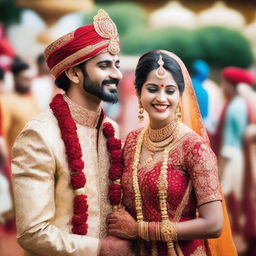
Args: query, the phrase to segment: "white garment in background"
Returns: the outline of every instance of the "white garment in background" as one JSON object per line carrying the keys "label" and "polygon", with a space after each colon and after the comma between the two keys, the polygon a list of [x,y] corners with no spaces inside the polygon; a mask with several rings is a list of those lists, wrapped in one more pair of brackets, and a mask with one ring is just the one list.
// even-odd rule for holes
{"label": "white garment in background", "polygon": [[238,199],[241,199],[242,192],[242,188],[244,164],[244,159],[243,152],[241,149],[234,147],[230,146],[226,146],[221,150],[221,155],[229,159],[229,160],[225,168],[221,182],[224,195],[228,195],[233,191]]}
{"label": "white garment in background", "polygon": [[36,77],[33,81],[32,86],[32,93],[35,95],[37,102],[39,105],[42,111],[45,110],[49,107],[49,103],[50,103],[54,95],[55,91],[55,87],[53,81],[53,79],[49,76],[45,75],[45,76]]}

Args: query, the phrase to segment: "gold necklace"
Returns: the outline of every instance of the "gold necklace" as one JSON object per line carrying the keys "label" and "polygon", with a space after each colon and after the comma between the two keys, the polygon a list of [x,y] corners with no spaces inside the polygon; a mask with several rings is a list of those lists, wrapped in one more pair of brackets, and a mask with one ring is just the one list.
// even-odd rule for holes
{"label": "gold necklace", "polygon": [[[177,136],[178,129],[177,129],[179,122],[180,121],[176,120],[169,125],[161,129],[152,129],[148,127],[143,138],[143,143],[147,150],[151,151],[152,152],[156,152],[163,151],[165,147],[167,147]],[[152,140],[153,137],[156,140]]]}
{"label": "gold necklace", "polygon": [[[158,189],[159,201],[161,213],[162,221],[165,222],[169,221],[168,213],[167,208],[167,204],[168,176],[168,159],[170,150],[176,145],[171,143],[164,149],[163,156],[163,161],[158,181]],[[144,128],[138,137],[138,140],[135,149],[134,159],[132,168],[133,170],[132,176],[133,182],[133,186],[135,197],[135,205],[137,220],[137,222],[142,222],[144,218],[143,214],[142,205],[142,198],[139,186],[138,177],[138,168],[143,141],[147,128]],[[173,251],[174,245],[172,241],[168,242],[167,243],[168,250],[169,252]],[[156,245],[154,242],[152,252],[154,255],[156,251]],[[178,131],[179,122],[176,129]]]}
{"label": "gold necklace", "polygon": [[175,118],[174,120],[167,125],[162,128],[158,129],[152,129],[149,125],[147,132],[149,137],[151,141],[155,142],[159,142],[164,140],[168,138],[170,135],[171,133],[172,135],[177,125],[178,119],[179,118]]}

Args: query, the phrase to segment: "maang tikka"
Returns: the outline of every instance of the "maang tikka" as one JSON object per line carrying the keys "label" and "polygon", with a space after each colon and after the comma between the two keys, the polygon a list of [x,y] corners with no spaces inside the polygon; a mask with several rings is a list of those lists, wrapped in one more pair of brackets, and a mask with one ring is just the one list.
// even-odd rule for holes
{"label": "maang tikka", "polygon": [[159,59],[157,63],[159,64],[159,66],[156,71],[155,74],[158,79],[164,79],[166,77],[167,73],[163,66],[164,66],[164,61],[163,61],[161,53],[159,55]]}

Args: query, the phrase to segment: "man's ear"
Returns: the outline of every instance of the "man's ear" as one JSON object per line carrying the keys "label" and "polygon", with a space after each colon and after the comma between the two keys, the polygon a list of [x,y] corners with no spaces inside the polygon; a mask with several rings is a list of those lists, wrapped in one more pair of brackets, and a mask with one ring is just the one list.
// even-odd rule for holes
{"label": "man's ear", "polygon": [[71,81],[76,84],[80,83],[81,81],[82,76],[81,71],[78,67],[72,67],[68,68],[65,72],[66,75],[70,80]]}

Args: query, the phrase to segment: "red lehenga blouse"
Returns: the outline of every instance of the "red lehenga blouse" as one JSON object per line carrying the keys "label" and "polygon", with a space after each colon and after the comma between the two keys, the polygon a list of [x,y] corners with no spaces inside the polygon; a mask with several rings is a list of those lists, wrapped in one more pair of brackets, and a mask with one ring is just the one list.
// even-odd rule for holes
{"label": "red lehenga blouse", "polygon": [[[218,177],[218,171],[216,157],[206,142],[201,137],[191,130],[176,141],[176,146],[170,151],[168,163],[168,197],[167,201],[168,207],[168,213],[170,221],[181,222],[196,218],[197,208],[206,203],[222,199]],[[149,163],[141,154],[138,172],[138,177],[139,185],[143,202],[143,209],[144,221],[161,221],[161,215],[159,205],[158,190],[157,183],[162,163],[161,154],[158,153],[158,160],[157,157]],[[123,192],[123,203],[132,216],[136,218],[135,202],[132,178],[132,167],[136,145],[140,130],[131,131],[127,137],[123,152],[125,167],[122,180]],[[207,247],[207,243],[203,240],[189,240],[187,241],[179,241],[175,243],[175,247],[177,255],[192,256],[197,256],[210,255]],[[163,256],[167,255],[167,247],[165,242],[157,242],[158,255]],[[149,256],[151,253],[152,242],[144,241],[145,255]]]}

